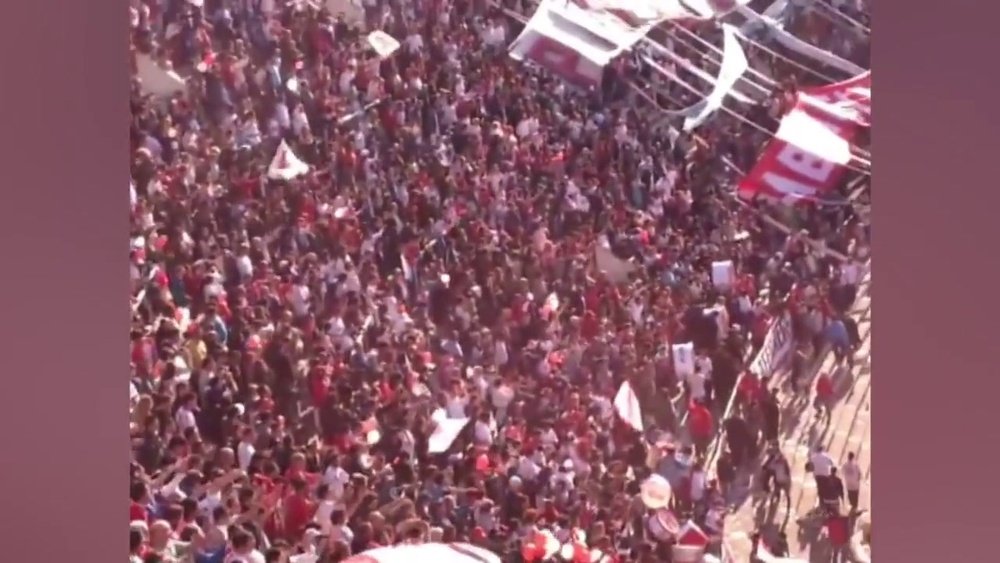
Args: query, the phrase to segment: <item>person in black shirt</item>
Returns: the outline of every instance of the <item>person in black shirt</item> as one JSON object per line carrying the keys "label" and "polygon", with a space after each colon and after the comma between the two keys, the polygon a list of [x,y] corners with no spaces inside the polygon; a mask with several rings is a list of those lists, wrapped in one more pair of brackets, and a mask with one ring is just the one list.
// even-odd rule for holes
{"label": "person in black shirt", "polygon": [[834,514],[839,514],[841,501],[845,496],[845,490],[842,479],[837,473],[837,469],[835,467],[831,469],[830,476],[817,483],[818,487],[817,491],[823,507],[828,511]]}

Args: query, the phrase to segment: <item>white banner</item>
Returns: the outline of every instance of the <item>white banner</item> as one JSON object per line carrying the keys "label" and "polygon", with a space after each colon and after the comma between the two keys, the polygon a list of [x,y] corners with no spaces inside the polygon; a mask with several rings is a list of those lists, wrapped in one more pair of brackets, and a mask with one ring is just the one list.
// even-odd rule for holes
{"label": "white banner", "polygon": [[784,29],[773,20],[764,18],[759,14],[743,5],[736,8],[740,14],[752,21],[759,22],[767,27],[771,37],[786,48],[842,71],[854,75],[861,74],[866,70],[851,62],[800,39]]}
{"label": "white banner", "polygon": [[699,126],[713,113],[722,107],[723,101],[726,96],[732,93],[737,82],[748,69],[749,64],[742,47],[738,42],[735,29],[727,24],[723,24],[724,39],[722,60],[718,77],[714,81],[712,90],[705,99],[687,108],[677,111],[676,114],[685,116],[683,131],[688,132]]}
{"label": "white banner", "polygon": [[616,45],[591,33],[562,16],[554,15],[550,9],[553,0],[544,0],[527,23],[523,31],[512,43],[509,48],[509,55],[516,60],[533,62],[558,75],[572,84],[583,87],[592,86],[600,84],[604,67],[617,53]]}
{"label": "white banner", "polygon": [[778,366],[782,364],[785,358],[792,348],[793,343],[792,322],[790,315],[786,313],[771,327],[766,336],[762,347],[748,368],[759,378],[771,376]]}
{"label": "white banner", "polygon": [[668,19],[690,18],[694,14],[678,0],[661,1],[653,0],[542,0],[522,32],[509,46],[509,54],[516,60],[528,60],[540,65],[579,86],[592,86],[600,83],[603,68],[615,57],[629,49],[649,32],[654,25]]}

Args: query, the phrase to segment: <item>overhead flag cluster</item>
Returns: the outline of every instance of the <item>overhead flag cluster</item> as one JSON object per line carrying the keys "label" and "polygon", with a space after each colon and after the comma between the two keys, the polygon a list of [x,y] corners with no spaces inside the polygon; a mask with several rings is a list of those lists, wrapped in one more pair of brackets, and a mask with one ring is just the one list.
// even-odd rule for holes
{"label": "overhead flag cluster", "polygon": [[[601,85],[607,65],[640,43],[646,48],[639,58],[660,79],[639,86],[632,79],[628,86],[662,112],[664,123],[681,118],[680,131],[691,133],[720,111],[771,136],[753,169],[743,175],[735,193],[744,198],[763,197],[791,204],[803,201],[829,203],[847,169],[867,174],[871,156],[853,145],[859,129],[871,127],[871,73],[855,64],[798,38],[785,29],[788,1],[777,0],[761,14],[749,8],[746,0],[541,0],[530,19],[519,18],[526,26],[508,49],[512,58],[535,63],[572,84],[586,88]],[[742,43],[746,43],[832,84],[798,90],[783,111],[778,128],[765,127],[725,104],[727,98],[741,105],[758,105],[785,89],[766,74],[752,68]],[[718,22],[723,35],[721,48],[683,26],[666,22],[715,20],[730,13],[740,14],[746,22],[740,27]],[[759,41],[768,37],[787,50],[818,63],[814,68],[772,50]],[[699,68],[689,54],[692,49],[702,52],[701,61],[717,65],[715,74]],[[665,85],[677,86],[698,99],[680,101]],[[669,37],[667,44],[658,43],[647,36],[655,28]],[[854,77],[837,83],[826,73],[840,72]],[[709,93],[688,83],[692,79],[711,84]],[[671,102],[677,109],[663,108],[662,99]],[[864,32],[864,25],[852,21],[853,29]],[[681,132],[670,126],[676,137]]]}

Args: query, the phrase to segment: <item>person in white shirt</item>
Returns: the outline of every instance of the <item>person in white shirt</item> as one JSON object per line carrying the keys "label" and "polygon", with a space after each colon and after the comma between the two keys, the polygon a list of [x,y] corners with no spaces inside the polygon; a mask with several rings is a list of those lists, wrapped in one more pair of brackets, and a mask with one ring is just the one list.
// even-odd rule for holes
{"label": "person in white shirt", "polygon": [[846,461],[841,469],[841,473],[847,494],[849,504],[852,512],[857,512],[858,508],[860,491],[862,476],[861,469],[856,461],[854,452],[849,452]]}
{"label": "person in white shirt", "polygon": [[835,466],[835,462],[829,454],[825,452],[822,446],[817,446],[813,454],[810,456],[809,461],[812,467],[812,472],[819,490],[823,490],[824,480],[830,477]]}
{"label": "person in white shirt", "polygon": [[702,366],[696,363],[693,371],[689,372],[685,380],[692,399],[700,401],[706,399],[706,385],[707,379],[706,375],[703,371]]}
{"label": "person in white shirt", "polygon": [[178,433],[183,434],[188,428],[196,428],[197,424],[195,414],[197,411],[197,401],[196,396],[192,393],[187,396],[175,415],[175,421],[178,429]]}
{"label": "person in white shirt", "polygon": [[253,445],[254,439],[254,431],[248,427],[242,432],[241,440],[237,446],[237,458],[240,469],[247,471],[255,453],[255,449]]}
{"label": "person in white shirt", "polygon": [[260,551],[256,549],[256,541],[252,535],[243,530],[239,530],[231,536],[231,544],[232,548],[225,559],[225,563],[234,563],[237,561],[242,561],[246,563],[266,563],[266,559]]}

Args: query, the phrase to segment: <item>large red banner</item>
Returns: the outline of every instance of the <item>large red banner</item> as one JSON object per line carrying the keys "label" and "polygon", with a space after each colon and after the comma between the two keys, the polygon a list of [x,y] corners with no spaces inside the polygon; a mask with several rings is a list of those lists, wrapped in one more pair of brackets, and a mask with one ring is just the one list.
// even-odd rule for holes
{"label": "large red banner", "polygon": [[777,200],[790,204],[806,201],[824,201],[839,183],[851,158],[850,146],[860,127],[870,126],[871,106],[870,71],[849,80],[798,92],[793,107],[786,113],[776,134],[760,155],[756,164],[738,186],[738,194],[745,199],[760,197]]}

